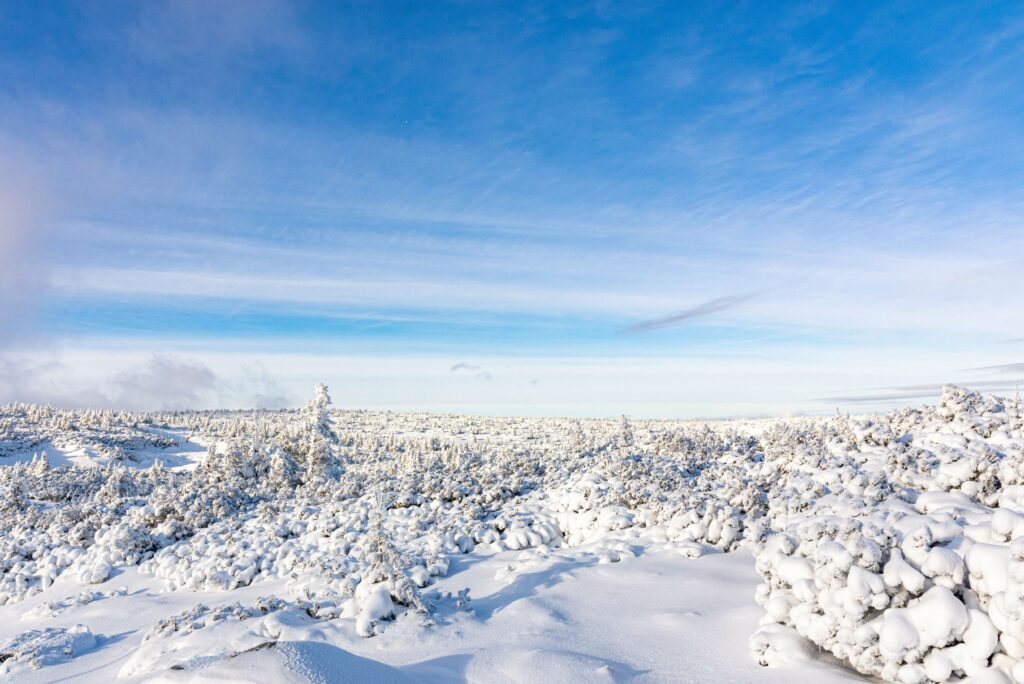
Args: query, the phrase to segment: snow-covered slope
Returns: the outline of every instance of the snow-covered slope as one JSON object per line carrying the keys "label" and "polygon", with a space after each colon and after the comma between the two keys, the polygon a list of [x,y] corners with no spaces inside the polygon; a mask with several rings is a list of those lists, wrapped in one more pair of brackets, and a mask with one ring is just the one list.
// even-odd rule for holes
{"label": "snow-covered slope", "polygon": [[0,412],[0,493],[0,673],[20,681],[550,681],[841,681],[876,677],[909,683],[957,679],[1024,682],[1024,408],[1021,403],[948,387],[937,405],[879,416],[721,422],[493,418],[332,410],[325,387],[299,412],[120,414],[13,405]]}

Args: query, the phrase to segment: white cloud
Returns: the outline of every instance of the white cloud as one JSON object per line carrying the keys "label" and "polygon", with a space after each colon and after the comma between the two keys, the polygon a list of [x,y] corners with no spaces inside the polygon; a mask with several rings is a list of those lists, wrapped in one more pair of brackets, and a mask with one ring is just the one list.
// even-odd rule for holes
{"label": "white cloud", "polygon": [[109,404],[113,407],[132,410],[173,410],[209,405],[209,396],[216,390],[218,383],[217,377],[211,369],[199,361],[163,354],[155,354],[144,364],[131,367],[116,374],[108,383],[110,394]]}
{"label": "white cloud", "polygon": [[488,381],[493,380],[493,375],[479,365],[474,365],[463,362],[460,362],[453,365],[449,371],[453,374],[457,374],[462,373],[469,374],[478,379]]}
{"label": "white cloud", "polygon": [[222,407],[227,408],[281,408],[295,405],[293,398],[272,375],[259,358],[250,358],[245,365],[228,367],[231,373],[226,377],[216,372],[204,361],[191,354],[151,353],[142,348],[116,352],[96,350],[82,351],[13,352],[0,358],[0,403],[19,402],[50,404],[62,407],[151,411]]}
{"label": "white cloud", "polygon": [[227,387],[227,396],[221,401],[226,401],[226,405],[231,405],[232,398],[241,403],[233,404],[239,408],[274,409],[286,408],[296,405],[296,399],[271,373],[268,367],[261,361],[256,361],[250,365],[242,366],[239,379]]}

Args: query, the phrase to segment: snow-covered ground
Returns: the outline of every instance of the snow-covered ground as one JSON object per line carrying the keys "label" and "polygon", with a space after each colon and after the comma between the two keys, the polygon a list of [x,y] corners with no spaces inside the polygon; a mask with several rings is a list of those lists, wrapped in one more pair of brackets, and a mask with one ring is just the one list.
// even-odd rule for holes
{"label": "snow-covered ground", "polygon": [[[231,673],[236,680],[282,681],[262,674],[265,663],[247,675],[247,659],[215,659],[212,671],[203,656],[227,656],[276,640],[325,644],[308,655],[312,669],[329,673],[337,663],[340,675],[312,681],[368,681],[360,675],[346,680],[343,674],[352,655],[390,665],[403,677],[395,681],[445,682],[460,681],[518,682],[685,681],[777,682],[849,681],[856,678],[836,668],[809,661],[799,670],[764,670],[748,655],[747,638],[757,627],[761,612],[752,598],[758,580],[750,553],[718,554],[694,562],[672,552],[654,549],[622,564],[600,565],[593,554],[556,552],[525,562],[516,551],[460,560],[436,587],[447,592],[470,588],[473,611],[447,611],[432,618],[437,625],[425,626],[415,615],[398,619],[377,637],[359,638],[349,620],[315,620],[299,610],[282,617],[225,622],[196,632],[190,643],[163,644],[147,651],[142,638],[153,622],[201,603],[211,606],[237,601],[249,606],[264,594],[288,595],[283,581],[264,582],[230,592],[163,592],[161,583],[130,569],[87,591],[103,595],[86,604],[74,603],[51,612],[52,595],[76,595],[83,590],[73,582],[1,610],[4,637],[26,631],[87,625],[98,645],[52,666],[23,670],[13,679],[26,682],[81,681],[114,681],[122,671],[126,681],[203,681]],[[175,672],[165,668],[191,663],[204,669]],[[497,578],[511,566],[520,567],[513,575]]]}
{"label": "snow-covered ground", "polygon": [[1024,681],[1024,404],[949,387],[936,405],[877,416],[718,422],[493,418],[332,410],[324,387],[304,411],[122,414],[15,405],[0,410],[0,529],[0,675],[14,681],[115,681],[675,682],[988,681]]}

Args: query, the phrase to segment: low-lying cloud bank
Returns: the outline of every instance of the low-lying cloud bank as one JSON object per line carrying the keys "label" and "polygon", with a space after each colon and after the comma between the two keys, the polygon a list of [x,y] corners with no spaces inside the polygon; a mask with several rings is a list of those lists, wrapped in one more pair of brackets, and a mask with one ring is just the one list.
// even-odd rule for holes
{"label": "low-lying cloud bank", "polygon": [[91,381],[76,375],[66,362],[53,355],[43,360],[21,357],[0,357],[0,403],[22,402],[46,404],[70,408],[79,407],[145,411],[154,410],[175,410],[216,407],[274,409],[292,406],[296,402],[261,363],[243,367],[243,375],[231,378],[222,377],[202,361],[173,354],[158,353],[141,363],[135,363],[104,378]]}

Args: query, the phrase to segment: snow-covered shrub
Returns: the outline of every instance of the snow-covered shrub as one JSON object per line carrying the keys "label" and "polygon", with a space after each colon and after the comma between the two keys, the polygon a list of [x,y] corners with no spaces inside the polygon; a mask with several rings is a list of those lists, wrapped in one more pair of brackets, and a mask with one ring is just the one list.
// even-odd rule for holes
{"label": "snow-covered shrub", "polygon": [[[764,624],[749,644],[759,662],[770,665],[807,658],[824,649],[860,672],[900,681],[923,682],[996,671],[1024,683],[1024,518],[1024,412],[1020,403],[947,387],[937,405],[865,417],[796,418],[738,423],[667,421],[492,418],[336,410],[325,386],[317,386],[312,402],[300,411],[131,414],[16,405],[0,409],[0,451],[36,457],[0,470],[0,604],[44,592],[61,576],[79,583],[88,595],[103,593],[119,567],[136,565],[174,591],[229,591],[278,578],[288,595],[266,612],[230,604],[161,622],[137,664],[141,673],[172,651],[199,657],[202,641],[180,636],[210,625],[241,630],[255,643],[270,636],[249,630],[254,619],[281,629],[276,620],[348,620],[356,634],[377,635],[394,620],[428,619],[440,598],[430,587],[458,555],[514,551],[504,579],[578,550],[599,563],[625,563],[650,545],[687,557],[749,549],[764,580],[755,599],[764,607]],[[186,440],[206,451],[189,467],[164,467],[153,454]],[[104,467],[58,466],[45,454],[52,444],[80,447]],[[59,602],[47,602],[39,611],[60,611]]]}
{"label": "snow-covered shrub", "polygon": [[27,669],[35,669],[64,662],[96,647],[97,643],[95,636],[84,625],[76,625],[69,628],[51,628],[27,631],[0,645],[0,675],[9,675]]}
{"label": "snow-covered shrub", "polygon": [[791,651],[795,634],[828,651],[860,672],[899,682],[941,682],[953,677],[987,676],[1006,681],[1024,681],[1024,630],[1024,515],[1017,510],[1016,482],[1022,436],[1018,405],[947,386],[939,406],[851,421],[850,439],[820,439],[825,428],[814,430],[820,438],[774,439],[773,467],[781,474],[772,487],[769,518],[775,532],[757,550],[757,568],[764,578],[756,597],[765,610],[764,626],[750,642],[761,664],[772,664]]}

